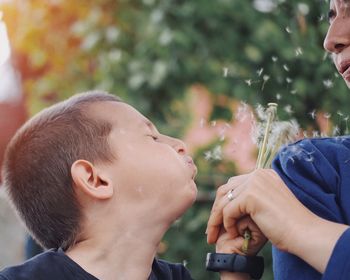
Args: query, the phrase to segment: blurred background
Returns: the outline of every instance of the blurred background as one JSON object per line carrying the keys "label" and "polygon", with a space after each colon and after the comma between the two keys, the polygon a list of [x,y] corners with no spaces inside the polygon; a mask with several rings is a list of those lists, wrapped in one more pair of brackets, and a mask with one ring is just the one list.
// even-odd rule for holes
{"label": "blurred background", "polygon": [[[205,243],[205,230],[216,188],[226,182],[229,177],[254,169],[257,152],[251,132],[255,122],[254,109],[259,104],[266,105],[269,101],[279,104],[278,114],[280,120],[297,119],[305,137],[348,134],[349,109],[347,104],[350,98],[348,91],[322,47],[328,24],[327,19],[328,1],[322,0],[287,1],[283,0],[198,0],[194,1],[176,0],[74,0],[0,0],[0,162],[7,143],[18,127],[28,118],[42,109],[75,93],[92,89],[101,89],[116,94],[146,115],[158,126],[161,132],[183,138],[194,156],[199,169],[197,184],[200,191],[197,201],[182,219],[176,222],[164,239],[159,249],[159,256],[173,262],[183,262],[192,272],[194,279],[218,279],[217,275],[205,271],[205,254],[215,249]],[[24,260],[25,232],[8,204],[3,188],[0,187],[0,268]],[[266,258],[267,267],[263,280],[272,279],[270,245],[262,251]]]}

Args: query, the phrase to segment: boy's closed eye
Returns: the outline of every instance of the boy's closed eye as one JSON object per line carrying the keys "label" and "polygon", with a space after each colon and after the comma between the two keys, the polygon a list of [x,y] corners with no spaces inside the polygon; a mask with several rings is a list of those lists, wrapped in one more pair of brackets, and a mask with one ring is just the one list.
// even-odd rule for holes
{"label": "boy's closed eye", "polygon": [[153,140],[157,141],[159,138],[157,136],[153,135],[149,134],[151,135],[146,135],[148,136],[152,138],[153,138]]}

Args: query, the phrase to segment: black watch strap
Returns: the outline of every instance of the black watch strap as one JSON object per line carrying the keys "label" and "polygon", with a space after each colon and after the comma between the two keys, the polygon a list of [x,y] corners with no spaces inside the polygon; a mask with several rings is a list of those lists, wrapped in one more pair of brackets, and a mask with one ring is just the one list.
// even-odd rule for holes
{"label": "black watch strap", "polygon": [[244,256],[236,254],[211,253],[210,253],[208,252],[206,262],[206,270],[218,272],[221,271],[237,272],[246,273],[250,275],[254,279],[259,279],[262,277],[264,270],[264,258],[259,256]]}

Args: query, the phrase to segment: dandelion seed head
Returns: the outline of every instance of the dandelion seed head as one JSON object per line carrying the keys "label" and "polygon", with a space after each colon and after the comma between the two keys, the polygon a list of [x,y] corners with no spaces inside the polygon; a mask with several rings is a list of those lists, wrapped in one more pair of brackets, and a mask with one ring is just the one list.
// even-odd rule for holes
{"label": "dandelion seed head", "polygon": [[267,119],[268,116],[267,116],[265,108],[260,104],[258,104],[255,109],[255,111],[257,115],[258,119],[262,120],[262,121]]}
{"label": "dandelion seed head", "polygon": [[241,101],[240,106],[239,106],[235,115],[235,119],[239,121],[239,122],[243,122],[247,117],[248,115],[247,113],[248,109],[248,105],[244,102]]}

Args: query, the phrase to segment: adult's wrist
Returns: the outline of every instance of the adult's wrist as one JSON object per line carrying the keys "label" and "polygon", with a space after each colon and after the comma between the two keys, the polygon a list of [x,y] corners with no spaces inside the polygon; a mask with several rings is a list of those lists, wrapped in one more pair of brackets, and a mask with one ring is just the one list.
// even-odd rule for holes
{"label": "adult's wrist", "polygon": [[306,224],[299,224],[293,231],[294,235],[291,241],[288,251],[293,254],[304,260],[321,273],[324,273],[335,246],[338,240],[344,232],[348,229],[347,225],[332,222],[321,218],[313,214],[315,217]]}
{"label": "adult's wrist", "polygon": [[228,272],[220,272],[220,280],[250,280],[252,279],[249,274],[244,273]]}

